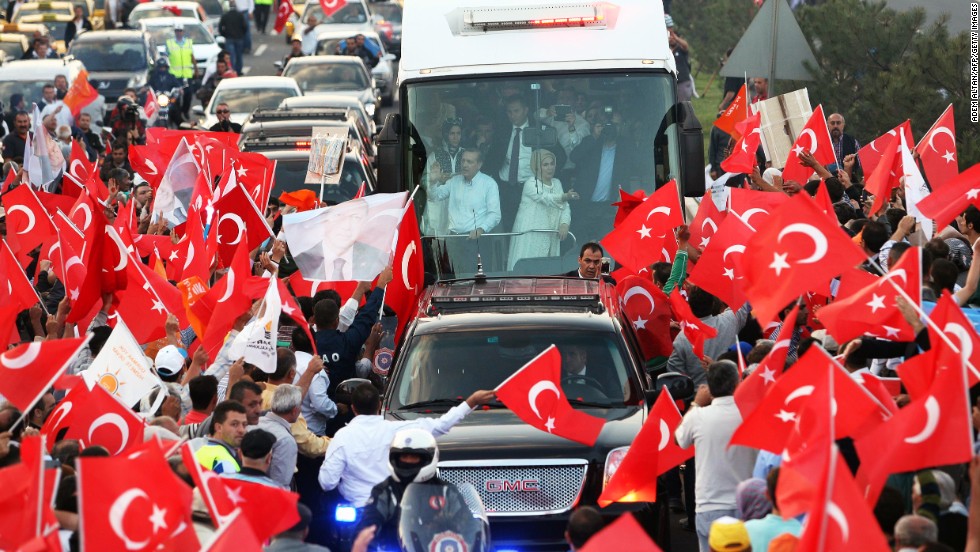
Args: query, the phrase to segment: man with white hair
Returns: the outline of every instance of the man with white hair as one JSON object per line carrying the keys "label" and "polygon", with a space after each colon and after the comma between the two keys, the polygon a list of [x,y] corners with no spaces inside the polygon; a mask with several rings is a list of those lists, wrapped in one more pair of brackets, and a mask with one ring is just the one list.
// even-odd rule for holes
{"label": "man with white hair", "polygon": [[912,514],[901,517],[896,524],[894,532],[896,552],[917,550],[924,545],[936,542],[938,538],[938,529],[935,523],[931,520],[923,516]]}
{"label": "man with white hair", "polygon": [[303,390],[298,386],[287,384],[281,384],[274,391],[271,403],[271,409],[260,418],[257,428],[265,430],[273,434],[277,438],[272,450],[272,460],[268,472],[268,476],[281,486],[288,489],[296,469],[297,455],[297,444],[290,430],[291,425],[296,422],[300,415],[303,396]]}

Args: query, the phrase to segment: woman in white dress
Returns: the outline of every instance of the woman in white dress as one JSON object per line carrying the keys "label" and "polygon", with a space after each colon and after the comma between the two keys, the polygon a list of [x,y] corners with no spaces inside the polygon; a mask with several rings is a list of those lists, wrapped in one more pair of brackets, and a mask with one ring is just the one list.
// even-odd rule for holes
{"label": "woman in white dress", "polygon": [[[538,257],[559,256],[559,242],[567,236],[571,216],[568,201],[578,199],[578,194],[573,190],[564,192],[560,181],[554,177],[556,166],[556,156],[545,148],[533,151],[531,158],[531,166],[534,176],[525,182],[521,202],[514,221],[513,232],[521,234],[512,238],[508,264],[510,271],[520,259]],[[528,232],[531,230],[550,230],[555,232]]]}

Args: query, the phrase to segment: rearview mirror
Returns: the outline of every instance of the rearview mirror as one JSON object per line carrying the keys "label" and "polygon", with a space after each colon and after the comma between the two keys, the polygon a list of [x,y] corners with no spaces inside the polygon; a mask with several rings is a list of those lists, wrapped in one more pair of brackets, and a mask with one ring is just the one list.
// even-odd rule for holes
{"label": "rearview mirror", "polygon": [[226,42],[226,40],[224,36],[220,35],[216,37],[216,43],[219,45],[224,46]]}

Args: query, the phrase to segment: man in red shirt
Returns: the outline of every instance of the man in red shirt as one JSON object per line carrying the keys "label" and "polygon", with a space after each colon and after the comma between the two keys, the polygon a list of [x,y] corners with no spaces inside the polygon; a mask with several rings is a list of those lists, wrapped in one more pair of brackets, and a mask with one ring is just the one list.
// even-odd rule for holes
{"label": "man in red shirt", "polygon": [[183,425],[198,424],[207,419],[211,414],[217,403],[217,398],[218,380],[213,376],[203,375],[191,379],[188,383],[189,392],[192,404],[192,408],[185,417],[182,423]]}

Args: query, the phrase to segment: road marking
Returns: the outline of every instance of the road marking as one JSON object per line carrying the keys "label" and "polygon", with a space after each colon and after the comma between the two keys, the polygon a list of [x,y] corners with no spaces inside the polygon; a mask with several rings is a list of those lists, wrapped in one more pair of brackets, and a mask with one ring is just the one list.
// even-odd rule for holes
{"label": "road marking", "polygon": [[251,67],[249,66],[243,66],[242,73],[243,76],[249,73],[251,69]]}
{"label": "road marking", "polygon": [[257,47],[253,53],[253,55],[257,57],[262,55],[265,51],[267,49],[267,45],[263,44]]}

